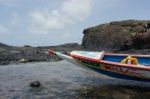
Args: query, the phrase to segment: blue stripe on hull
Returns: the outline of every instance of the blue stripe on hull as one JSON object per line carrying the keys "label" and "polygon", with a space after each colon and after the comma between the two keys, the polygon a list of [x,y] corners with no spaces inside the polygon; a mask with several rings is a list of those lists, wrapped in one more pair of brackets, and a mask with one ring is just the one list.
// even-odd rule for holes
{"label": "blue stripe on hull", "polygon": [[[118,62],[119,63],[125,58],[127,57],[125,56],[117,56],[109,55],[105,55],[103,59],[104,60],[114,62]],[[137,57],[139,64],[149,66],[150,64],[150,57]]]}
{"label": "blue stripe on hull", "polygon": [[142,81],[146,82],[150,82],[150,78],[148,81],[148,79],[144,79],[130,76],[116,73],[110,71],[106,71],[101,69],[95,68],[90,66],[90,68],[88,65],[88,67],[97,72],[107,75],[112,77],[124,79],[131,80]]}

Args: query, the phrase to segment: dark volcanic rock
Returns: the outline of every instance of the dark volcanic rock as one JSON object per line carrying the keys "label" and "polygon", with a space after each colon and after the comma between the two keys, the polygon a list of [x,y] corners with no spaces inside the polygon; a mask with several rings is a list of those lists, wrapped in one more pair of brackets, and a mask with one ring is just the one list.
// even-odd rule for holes
{"label": "dark volcanic rock", "polygon": [[0,47],[8,47],[8,45],[1,43],[0,42]]}
{"label": "dark volcanic rock", "polygon": [[0,43],[0,65],[6,65],[10,63],[19,63],[21,59],[24,59],[28,61],[26,62],[33,62],[50,61],[57,61],[62,60],[56,56],[50,56],[46,53],[48,49],[51,49],[57,51],[67,52],[73,50],[77,50],[81,49],[81,46],[76,43],[70,43],[57,46],[53,46],[39,47],[33,47],[29,45],[26,45],[23,47],[8,46],[8,45]]}
{"label": "dark volcanic rock", "polygon": [[143,33],[137,33],[133,39],[133,47],[139,49],[146,48],[150,48],[150,32],[147,32]]}
{"label": "dark volcanic rock", "polygon": [[37,47],[40,48],[51,49],[57,51],[61,51],[65,52],[68,51],[66,52],[74,50],[79,50],[83,49],[82,46],[77,43],[68,43],[66,44],[55,46],[49,46],[41,47]]}
{"label": "dark volcanic rock", "polygon": [[96,86],[92,87],[88,86],[89,87],[85,88],[84,87],[79,90],[79,97],[85,97],[89,99],[147,99],[149,98],[146,98],[150,96],[150,89],[146,87],[133,86],[121,85],[106,85],[104,86]]}
{"label": "dark volcanic rock", "polygon": [[121,50],[126,50],[135,48],[136,49],[146,48],[150,48],[150,21],[144,21],[130,20],[126,20],[128,21],[124,21],[112,22],[108,24],[104,24],[89,28],[84,30],[83,32],[84,36],[82,41],[82,45],[85,49],[92,50]]}
{"label": "dark volcanic rock", "polygon": [[50,56],[44,52],[47,52],[44,50],[40,50],[37,48],[33,48],[33,47],[29,49],[21,48],[18,50],[10,50],[0,51],[0,65],[6,65],[10,63],[19,63],[20,60],[23,59],[27,60],[27,62],[33,62],[48,61],[56,61],[60,60],[58,57],[54,56]]}
{"label": "dark volcanic rock", "polygon": [[37,88],[39,88],[41,85],[42,84],[38,81],[34,81],[30,83],[30,87]]}

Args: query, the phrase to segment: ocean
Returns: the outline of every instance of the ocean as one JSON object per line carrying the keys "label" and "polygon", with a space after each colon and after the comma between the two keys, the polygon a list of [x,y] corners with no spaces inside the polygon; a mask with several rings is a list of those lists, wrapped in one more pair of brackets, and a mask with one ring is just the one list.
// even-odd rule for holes
{"label": "ocean", "polygon": [[[44,62],[32,63],[18,64],[4,65],[0,66],[0,99],[97,99],[101,98],[106,99],[148,99],[149,96],[150,98],[150,83],[148,82],[142,82],[138,81],[126,80],[109,77],[87,69],[74,65],[65,61],[61,61],[57,62]],[[41,83],[41,87],[37,88],[33,88],[29,85],[34,81],[38,81]]]}

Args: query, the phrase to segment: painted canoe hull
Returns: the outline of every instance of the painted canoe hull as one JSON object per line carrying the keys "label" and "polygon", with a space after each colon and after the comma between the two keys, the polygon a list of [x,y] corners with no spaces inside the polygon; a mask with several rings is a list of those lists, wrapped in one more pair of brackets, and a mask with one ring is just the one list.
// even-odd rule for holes
{"label": "painted canoe hull", "polygon": [[95,71],[103,74],[108,75],[112,77],[120,78],[125,79],[136,80],[145,81],[149,81],[150,83],[150,76],[149,78],[150,72],[150,71],[146,70],[136,69],[135,68],[121,67],[117,65],[107,64],[98,62],[96,63],[97,62],[93,63],[94,62],[90,63],[89,60],[87,63],[87,60],[83,60],[75,58],[76,62],[78,62],[78,63],[83,65]]}
{"label": "painted canoe hull", "polygon": [[97,55],[96,58],[88,57],[87,57],[80,55],[72,53],[69,55],[65,55],[60,53],[49,51],[49,53],[52,53],[58,56],[59,57],[64,59],[67,60],[67,61],[77,65],[80,66],[90,69],[103,74],[108,75],[112,77],[114,77],[124,79],[137,80],[142,81],[146,81],[150,82],[150,69],[145,66],[137,66],[139,67],[124,65],[124,64],[108,62],[100,59],[97,59]]}

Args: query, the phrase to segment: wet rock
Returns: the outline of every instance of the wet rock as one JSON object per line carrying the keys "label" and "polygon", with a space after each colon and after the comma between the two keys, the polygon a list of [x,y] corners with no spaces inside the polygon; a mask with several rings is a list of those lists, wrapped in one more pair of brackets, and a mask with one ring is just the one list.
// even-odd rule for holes
{"label": "wet rock", "polygon": [[19,60],[20,63],[27,63],[28,61],[27,60],[23,58],[24,59]]}
{"label": "wet rock", "polygon": [[39,88],[41,85],[42,84],[38,81],[34,81],[30,83],[30,87],[35,88]]}
{"label": "wet rock", "polygon": [[92,99],[147,99],[149,98],[146,98],[150,96],[149,88],[145,87],[132,86],[122,85],[107,85],[103,86],[92,86],[92,88],[85,89],[81,89],[77,92],[79,92],[79,97],[84,97]]}
{"label": "wet rock", "polygon": [[23,62],[23,63],[30,62],[40,62],[44,61],[48,62],[53,61],[60,61],[61,59],[56,56],[50,56],[47,54],[46,53],[48,49],[51,49],[57,51],[65,51],[67,52],[72,50],[76,50],[81,48],[81,46],[76,43],[70,43],[57,46],[47,46],[37,47],[33,47],[29,45],[26,45],[23,47],[10,46],[5,44],[0,43],[0,64],[2,65],[6,65],[10,63]]}
{"label": "wet rock", "polygon": [[8,65],[9,63],[9,61],[0,61],[0,65]]}

